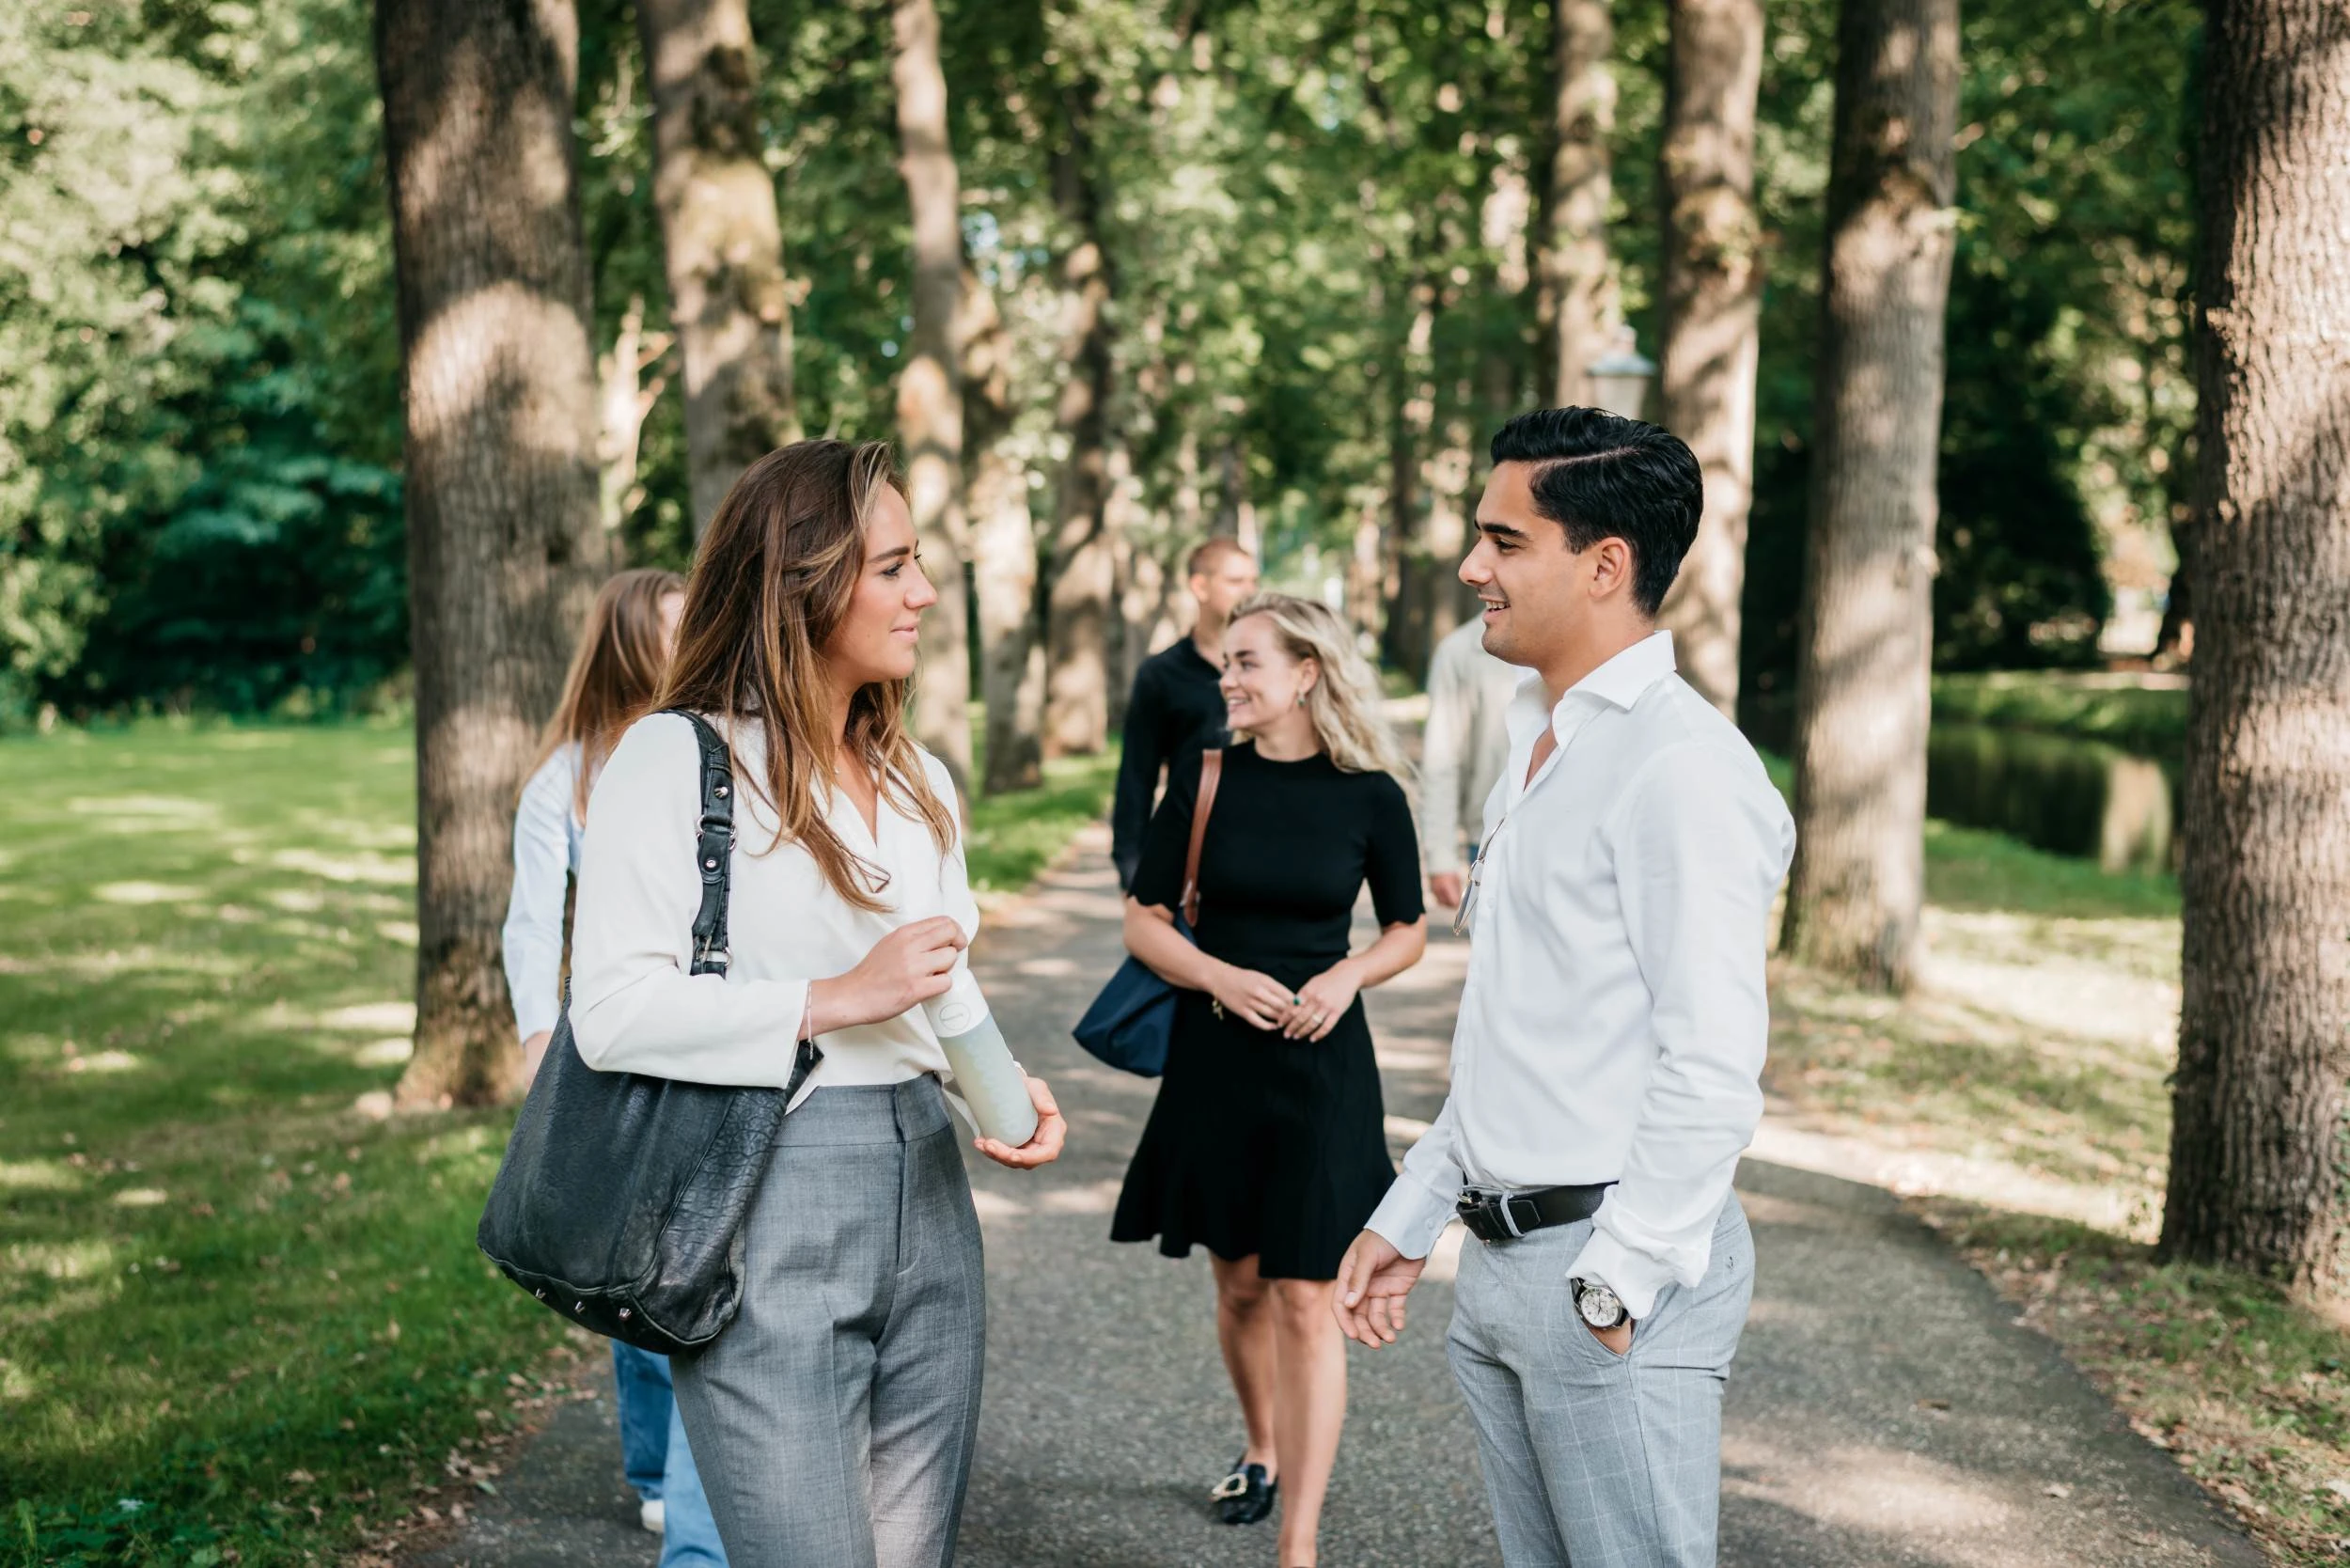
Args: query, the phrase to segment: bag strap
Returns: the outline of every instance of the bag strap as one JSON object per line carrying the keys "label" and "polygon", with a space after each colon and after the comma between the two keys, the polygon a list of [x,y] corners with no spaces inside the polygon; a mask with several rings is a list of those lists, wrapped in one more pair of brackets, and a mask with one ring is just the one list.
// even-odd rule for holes
{"label": "bag strap", "polygon": [[1182,897],[1182,912],[1186,925],[1196,928],[1199,899],[1198,884],[1206,828],[1220,780],[1224,754],[1222,748],[1209,748],[1202,752],[1200,778],[1192,815]]}
{"label": "bag strap", "polygon": [[697,868],[702,886],[701,904],[692,925],[693,959],[689,974],[726,974],[729,962],[728,917],[730,888],[730,858],[734,837],[731,757],[725,741],[702,715],[682,708],[663,710],[686,718],[695,729],[700,754],[700,810],[697,839]]}

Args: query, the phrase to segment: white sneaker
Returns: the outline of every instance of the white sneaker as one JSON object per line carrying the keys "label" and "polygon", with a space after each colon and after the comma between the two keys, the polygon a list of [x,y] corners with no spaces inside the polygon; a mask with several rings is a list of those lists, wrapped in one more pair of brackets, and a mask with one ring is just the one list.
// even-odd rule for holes
{"label": "white sneaker", "polygon": [[666,1518],[666,1510],[664,1499],[647,1499],[640,1503],[640,1524],[646,1531],[659,1535],[665,1533]]}

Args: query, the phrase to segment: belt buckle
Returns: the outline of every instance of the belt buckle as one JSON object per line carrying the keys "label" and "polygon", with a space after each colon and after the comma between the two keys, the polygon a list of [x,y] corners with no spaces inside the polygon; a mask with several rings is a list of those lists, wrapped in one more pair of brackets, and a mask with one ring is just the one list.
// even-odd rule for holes
{"label": "belt buckle", "polygon": [[1507,1211],[1507,1194],[1470,1187],[1463,1189],[1456,1202],[1456,1209],[1469,1231],[1481,1241],[1490,1243],[1517,1236],[1520,1232]]}

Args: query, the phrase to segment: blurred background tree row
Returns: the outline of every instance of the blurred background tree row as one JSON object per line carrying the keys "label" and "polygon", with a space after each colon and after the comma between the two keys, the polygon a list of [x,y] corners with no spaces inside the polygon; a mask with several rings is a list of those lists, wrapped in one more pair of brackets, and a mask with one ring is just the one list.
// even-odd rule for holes
{"label": "blurred background tree row", "polygon": [[[962,196],[965,468],[995,484],[961,529],[1030,531],[1038,571],[978,588],[972,636],[1026,610],[1040,660],[1087,658],[1070,594],[1105,593],[1097,696],[1045,702],[1045,746],[1098,745],[1134,662],[1176,628],[1179,553],[1211,531],[1257,543],[1275,580],[1343,603],[1409,675],[1461,608],[1450,584],[1484,439],[1498,417],[1547,396],[1540,277],[1552,125],[1551,6],[1544,0],[942,0],[940,55]],[[0,724],[143,708],[306,711],[398,700],[408,659],[397,340],[375,64],[364,9],[315,0],[91,0],[88,8],[10,8],[0,25]],[[2186,306],[2195,8],[2186,0],[1983,1],[1966,8],[1935,609],[1939,668],[2076,665],[2154,651],[2193,466]],[[773,177],[783,243],[793,412],[807,433],[895,435],[899,372],[915,337],[911,214],[900,176],[889,4],[752,0],[758,155]],[[627,561],[682,565],[695,525],[682,372],[654,189],[654,121],[639,17],[617,0],[583,0],[576,125],[603,405],[601,516]],[[1767,8],[1755,192],[1762,236],[1762,348],[1740,688],[1762,723],[1792,698],[1837,18],[1827,0],[1780,0]],[[1666,22],[1664,0],[1614,5],[1606,288],[1643,349],[1657,345]],[[991,713],[1042,679],[1014,649]],[[1080,287],[1096,290],[1099,322],[1086,342],[1068,336]],[[1072,379],[1098,386],[1090,424],[1064,406]],[[1070,494],[1071,473],[1097,476],[1102,504]]]}

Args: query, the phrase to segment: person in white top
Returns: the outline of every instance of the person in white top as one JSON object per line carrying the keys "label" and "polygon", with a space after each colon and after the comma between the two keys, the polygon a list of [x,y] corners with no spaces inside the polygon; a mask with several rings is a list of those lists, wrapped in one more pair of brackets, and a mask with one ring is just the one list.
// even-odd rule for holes
{"label": "person in white top", "polygon": [[[977,926],[952,778],[904,729],[921,614],[938,600],[916,558],[914,527],[885,445],[808,440],[772,452],[745,470],[712,518],[689,582],[677,651],[657,706],[699,712],[729,741],[737,786],[727,968],[692,975],[691,926],[702,894],[695,850],[700,805],[698,746],[686,718],[656,713],[627,730],[591,794],[576,906],[571,1025],[588,1066],[713,1085],[789,1086],[803,1040],[822,1054],[777,1134],[740,1234],[743,1294],[738,1315],[709,1348],[672,1359],[677,1398],[731,1568],[838,1563],[905,1568],[948,1563],[977,1431],[986,1309],[979,1232],[943,1080],[950,1068],[919,1003],[947,992]],[[1015,1168],[1056,1159],[1067,1130],[1044,1084],[1027,1079],[1039,1127],[1021,1149],[980,1137],[979,1152]]]}
{"label": "person in white top", "polygon": [[601,588],[577,642],[556,710],[541,733],[540,755],[519,798],[513,842],[514,875],[503,933],[503,961],[525,1058],[525,1082],[534,1079],[560,1010],[566,908],[570,882],[579,870],[587,805],[593,782],[628,722],[649,705],[659,690],[682,609],[686,581],[675,572],[640,568],[618,573]]}
{"label": "person in white top", "polygon": [[1465,889],[1464,839],[1472,857],[1481,839],[1481,809],[1506,760],[1509,741],[1504,714],[1526,672],[1484,651],[1482,623],[1470,620],[1441,638],[1432,657],[1427,681],[1429,703],[1420,770],[1420,848],[1431,892],[1438,905],[1458,907]]}
{"label": "person in white top", "polygon": [[1653,624],[1700,516],[1701,476],[1686,446],[1661,429],[1585,407],[1521,415],[1496,434],[1475,545],[1460,572],[1482,601],[1485,647],[1535,673],[1510,710],[1510,761],[1486,806],[1484,842],[1462,906],[1472,942],[1445,1105],[1341,1265],[1336,1308],[1348,1335],[1368,1345],[1392,1343],[1431,1246],[1457,1212],[1478,1241],[1463,1253],[1448,1351],[1477,1427],[1504,1561],[1512,1568],[1700,1568],[1716,1561],[1720,1397],[1751,1294],[1754,1248],[1731,1180],[1762,1110],[1759,1078],[1767,1043],[1766,920],[1794,850],[1794,823],[1750,745],[1675,673],[1670,637]]}
{"label": "person in white top", "polygon": [[[557,708],[542,732],[540,757],[522,792],[514,831],[514,876],[503,934],[504,963],[525,1058],[525,1082],[534,1080],[559,1013],[569,886],[579,867],[586,806],[596,776],[628,722],[657,697],[683,604],[684,578],[672,572],[640,568],[617,574],[599,591],[578,640]],[[725,1568],[690,1447],[676,1414],[668,1358],[615,1340],[612,1348],[624,1477],[638,1496],[642,1525],[664,1537],[660,1568]]]}

